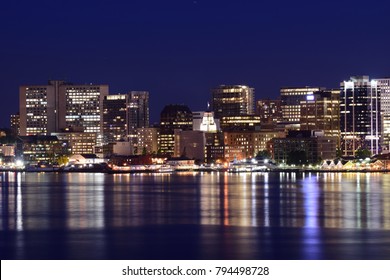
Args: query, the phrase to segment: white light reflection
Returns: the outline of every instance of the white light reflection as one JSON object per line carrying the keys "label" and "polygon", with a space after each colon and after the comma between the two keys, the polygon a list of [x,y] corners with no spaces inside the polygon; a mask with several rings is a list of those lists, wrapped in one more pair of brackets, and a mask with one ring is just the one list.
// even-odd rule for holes
{"label": "white light reflection", "polygon": [[17,176],[16,181],[17,192],[16,193],[16,230],[18,231],[22,231],[23,229],[23,216],[22,201],[21,182],[21,174],[19,171],[16,176]]}
{"label": "white light reflection", "polygon": [[360,179],[360,175],[359,173],[357,177],[356,188],[356,217],[357,227],[360,228],[361,228],[361,202],[360,204],[361,196],[361,190]]}
{"label": "white light reflection", "polygon": [[378,193],[379,189],[377,183],[377,179],[378,174],[365,173],[365,178],[366,193],[367,221],[367,227],[371,229],[373,228],[378,229],[382,229],[381,222],[382,219],[381,214],[381,209],[383,206],[383,201],[385,196],[382,196]]}
{"label": "white light reflection", "polygon": [[303,184],[304,200],[305,222],[303,230],[303,242],[305,245],[303,249],[304,259],[313,259],[321,255],[320,236],[319,218],[318,220],[319,212],[319,198],[320,192],[319,187],[317,182],[317,178],[310,176],[304,179]]}
{"label": "white light reflection", "polygon": [[69,190],[67,193],[67,202],[68,218],[67,222],[68,228],[74,229],[101,228],[105,227],[104,212],[104,174],[96,173],[97,174],[87,173],[79,173],[68,177]]}
{"label": "white light reflection", "polygon": [[304,200],[305,222],[305,227],[318,227],[318,211],[319,207],[318,202],[319,193],[318,186],[316,182],[316,179],[312,176],[308,176],[310,177],[305,178],[303,191],[304,191]]}
{"label": "white light reflection", "polygon": [[253,226],[257,226],[257,219],[256,221],[257,216],[256,197],[256,174],[252,173],[252,177],[251,194],[251,225]]}
{"label": "white light reflection", "polygon": [[264,226],[269,227],[270,225],[270,219],[269,200],[269,173],[265,173],[264,178]]}

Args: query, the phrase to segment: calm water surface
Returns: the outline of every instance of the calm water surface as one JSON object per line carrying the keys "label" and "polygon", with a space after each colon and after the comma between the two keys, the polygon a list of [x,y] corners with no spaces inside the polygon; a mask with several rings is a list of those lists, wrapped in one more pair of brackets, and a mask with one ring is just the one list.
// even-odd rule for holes
{"label": "calm water surface", "polygon": [[238,174],[218,173],[138,174],[36,173],[19,173],[5,172],[0,174],[1,189],[0,246],[0,259],[390,259],[390,174],[362,173],[252,173]]}

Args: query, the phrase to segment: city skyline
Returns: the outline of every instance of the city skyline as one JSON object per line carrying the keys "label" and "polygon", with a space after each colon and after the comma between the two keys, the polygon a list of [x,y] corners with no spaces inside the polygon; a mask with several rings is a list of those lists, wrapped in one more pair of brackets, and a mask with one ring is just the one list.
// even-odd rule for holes
{"label": "city skyline", "polygon": [[18,110],[18,86],[25,84],[44,84],[51,79],[61,79],[81,84],[110,84],[110,93],[124,93],[130,90],[144,90],[150,92],[151,122],[157,121],[162,108],[161,102],[189,105],[192,111],[204,110],[210,98],[210,89],[223,84],[244,84],[256,89],[256,99],[275,98],[279,93],[281,87],[306,86],[337,88],[340,82],[356,75],[367,75],[373,78],[386,78],[390,72],[387,51],[390,46],[386,13],[390,4],[377,1],[368,3],[361,1],[329,1],[325,4],[302,0],[293,2],[261,3],[253,1],[168,1],[161,3],[157,1],[117,1],[109,3],[105,1],[61,2],[40,1],[39,3],[26,1],[4,3],[0,12],[0,24],[3,30],[2,37],[5,43],[1,45],[2,61],[0,91],[7,101],[0,104],[0,127],[9,127],[9,116]]}

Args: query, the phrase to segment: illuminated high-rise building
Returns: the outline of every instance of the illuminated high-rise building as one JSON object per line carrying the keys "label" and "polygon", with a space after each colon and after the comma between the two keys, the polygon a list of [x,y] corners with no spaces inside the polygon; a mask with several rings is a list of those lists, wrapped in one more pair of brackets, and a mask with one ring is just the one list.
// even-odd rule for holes
{"label": "illuminated high-rise building", "polygon": [[117,94],[115,95],[108,95],[104,97],[103,104],[103,133],[104,143],[108,144],[127,139],[129,134],[128,117],[129,94]]}
{"label": "illuminated high-rise building", "polygon": [[66,127],[78,128],[82,128],[83,132],[103,134],[103,130],[101,125],[103,113],[103,98],[108,95],[108,85],[62,85],[60,91],[64,92],[66,100],[66,106],[65,121]]}
{"label": "illuminated high-rise building", "polygon": [[390,78],[384,78],[380,79],[374,79],[377,83],[377,85],[380,90],[380,103],[382,115],[381,121],[382,125],[382,145],[383,151],[385,151],[390,152]]}
{"label": "illuminated high-rise building", "polygon": [[351,77],[349,81],[345,81],[341,82],[340,106],[340,111],[341,145],[341,149],[344,156],[354,156],[357,149],[366,149],[370,150],[372,154],[378,154],[381,150],[380,145],[382,128],[381,125],[380,92],[377,81],[373,80],[370,81],[368,76]]}
{"label": "illuminated high-rise building", "polygon": [[20,121],[20,136],[37,135],[47,135],[53,132],[59,131],[60,128],[65,125],[65,95],[60,91],[60,87],[66,83],[63,81],[56,81],[52,80],[46,85],[28,85],[19,87],[19,99]]}
{"label": "illuminated high-rise building", "polygon": [[281,104],[283,122],[286,128],[294,130],[300,130],[301,105],[301,101],[307,100],[308,96],[312,96],[316,92],[320,91],[322,89],[318,87],[285,87],[280,90],[282,105]]}
{"label": "illuminated high-rise building", "polygon": [[132,91],[128,94],[130,95],[128,107],[129,129],[131,131],[138,128],[145,128],[149,127],[149,92],[145,91]]}
{"label": "illuminated high-rise building", "polygon": [[254,115],[254,89],[244,85],[236,85],[230,86],[226,85],[222,85],[218,87],[211,90],[212,95],[211,106],[216,118],[219,119],[225,116]]}
{"label": "illuminated high-rise building", "polygon": [[334,90],[323,90],[315,92],[311,95],[307,95],[306,99],[300,102],[301,111],[300,116],[300,130],[322,130],[325,136],[329,136],[336,137],[339,142],[340,134],[340,92],[339,88]]}
{"label": "illuminated high-rise building", "polygon": [[192,120],[192,113],[188,106],[184,105],[166,105],[163,109],[160,114],[160,132],[158,137],[159,145],[160,152],[163,154],[172,155],[174,154],[175,140],[175,129],[184,130],[191,130],[193,125]]}
{"label": "illuminated high-rise building", "polygon": [[95,133],[97,136],[97,145],[95,152],[99,151],[98,147],[102,145],[102,125],[103,99],[108,93],[108,85],[75,85],[61,81],[52,80],[46,85],[21,86],[19,91],[20,103],[20,136],[37,135],[50,135],[51,133],[60,132],[65,129],[70,129],[74,131],[89,133]]}

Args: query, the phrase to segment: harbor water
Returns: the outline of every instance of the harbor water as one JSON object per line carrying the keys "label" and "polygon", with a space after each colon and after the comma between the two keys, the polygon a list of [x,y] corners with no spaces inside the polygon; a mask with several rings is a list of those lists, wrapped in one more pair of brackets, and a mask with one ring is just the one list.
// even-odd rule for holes
{"label": "harbor water", "polygon": [[390,259],[390,173],[351,173],[281,172],[237,173],[217,172],[211,173],[137,174],[71,173],[45,173],[1,172],[0,237],[0,259],[240,259],[319,259]]}

